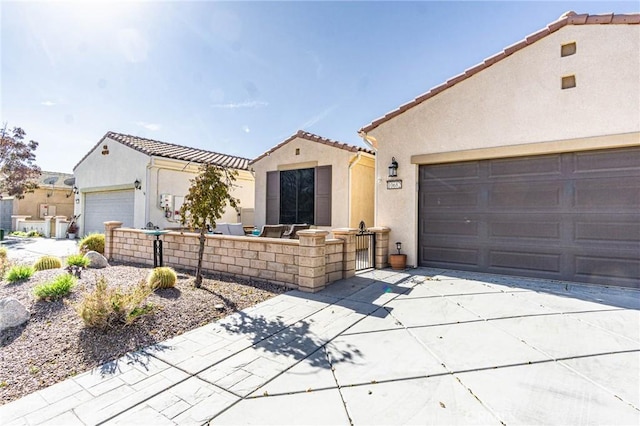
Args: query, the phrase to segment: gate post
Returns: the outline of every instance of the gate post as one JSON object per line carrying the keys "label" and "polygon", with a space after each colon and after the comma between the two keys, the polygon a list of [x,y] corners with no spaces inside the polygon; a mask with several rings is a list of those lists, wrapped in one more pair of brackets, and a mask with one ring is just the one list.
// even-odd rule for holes
{"label": "gate post", "polygon": [[367,230],[375,233],[376,242],[375,265],[375,269],[381,269],[385,268],[389,266],[388,262],[389,246],[389,238],[390,228],[386,227],[372,227]]}
{"label": "gate post", "polygon": [[332,230],[334,238],[344,240],[343,249],[343,279],[346,279],[355,276],[356,266],[356,234],[358,233],[358,229],[354,228],[340,228]]}
{"label": "gate post", "polygon": [[299,243],[299,254],[298,258],[299,262],[298,273],[298,289],[307,292],[316,292],[325,288],[326,284],[326,257],[325,253],[326,239],[328,231],[314,229],[298,231]]}
{"label": "gate post", "polygon": [[116,228],[120,228],[124,222],[114,221],[109,221],[104,223],[105,227],[105,243],[104,256],[109,260],[113,260],[113,232]]}

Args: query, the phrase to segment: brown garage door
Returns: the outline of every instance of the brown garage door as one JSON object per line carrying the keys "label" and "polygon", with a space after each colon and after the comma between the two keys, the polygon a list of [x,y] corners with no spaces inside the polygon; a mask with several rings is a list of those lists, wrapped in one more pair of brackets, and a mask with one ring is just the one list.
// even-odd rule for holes
{"label": "brown garage door", "polygon": [[420,166],[419,213],[419,262],[421,266],[440,267],[495,273],[518,275],[640,288],[640,148],[619,149]]}

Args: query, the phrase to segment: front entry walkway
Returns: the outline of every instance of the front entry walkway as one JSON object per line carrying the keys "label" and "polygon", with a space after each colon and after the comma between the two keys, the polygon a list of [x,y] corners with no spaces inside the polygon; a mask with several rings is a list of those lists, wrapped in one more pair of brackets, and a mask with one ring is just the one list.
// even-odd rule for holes
{"label": "front entry walkway", "polygon": [[256,306],[90,371],[0,407],[1,424],[270,424],[329,424],[333,425],[426,424],[640,424],[640,291],[529,279],[417,268],[405,272],[374,270],[334,284],[316,295],[292,291]]}

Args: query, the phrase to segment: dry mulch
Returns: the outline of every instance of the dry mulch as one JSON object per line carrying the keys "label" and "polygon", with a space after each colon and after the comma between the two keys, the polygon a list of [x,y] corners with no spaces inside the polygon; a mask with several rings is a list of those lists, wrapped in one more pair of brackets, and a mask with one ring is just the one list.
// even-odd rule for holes
{"label": "dry mulch", "polygon": [[[194,276],[179,271],[175,288],[157,290],[146,300],[155,306],[152,313],[139,318],[130,326],[123,325],[107,331],[86,328],[83,322],[68,302],[77,302],[82,297],[83,289],[90,290],[102,275],[110,285],[126,286],[136,284],[145,278],[152,268],[147,266],[120,264],[113,264],[107,268],[84,270],[77,286],[71,294],[58,301],[36,301],[31,290],[38,284],[49,281],[66,271],[61,269],[36,272],[30,279],[19,283],[0,282],[0,298],[12,296],[21,301],[31,313],[31,318],[26,324],[0,332],[0,405],[17,399],[122,356],[127,353],[165,340],[216,320],[287,291],[284,287],[263,282],[225,282],[205,276],[201,288],[194,288]],[[224,310],[215,309],[215,304],[224,304]]]}

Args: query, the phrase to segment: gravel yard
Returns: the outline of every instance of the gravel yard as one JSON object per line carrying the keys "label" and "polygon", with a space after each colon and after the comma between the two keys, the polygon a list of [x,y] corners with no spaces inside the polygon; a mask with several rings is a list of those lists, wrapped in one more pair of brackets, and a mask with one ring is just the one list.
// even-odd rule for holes
{"label": "gravel yard", "polygon": [[[35,300],[31,290],[38,284],[49,281],[66,271],[59,269],[36,272],[28,281],[11,284],[5,281],[0,282],[0,298],[11,296],[21,301],[31,313],[31,318],[26,324],[3,331],[0,335],[0,405],[11,401],[85,371],[135,350],[160,342],[187,331],[201,326],[285,292],[287,288],[265,283],[236,283],[219,281],[206,276],[200,289],[193,287],[194,276],[179,271],[175,288],[157,290],[147,300],[155,306],[152,313],[140,318],[130,326],[120,326],[107,332],[86,328],[72,307],[64,301],[78,302],[84,289],[91,289],[101,275],[106,279],[109,285],[125,286],[135,284],[144,279],[152,268],[147,266],[115,264],[104,269],[93,269],[85,270],[74,291],[64,299],[51,302]],[[214,308],[215,304],[224,304],[224,310]]]}

